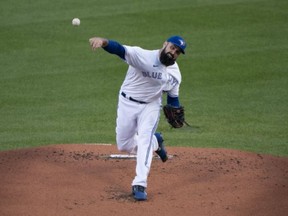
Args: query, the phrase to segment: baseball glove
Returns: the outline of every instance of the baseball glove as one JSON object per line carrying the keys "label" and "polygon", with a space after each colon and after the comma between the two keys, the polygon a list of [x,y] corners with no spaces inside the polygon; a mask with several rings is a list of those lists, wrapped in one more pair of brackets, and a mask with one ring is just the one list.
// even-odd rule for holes
{"label": "baseball glove", "polygon": [[167,120],[168,123],[174,128],[180,128],[184,125],[185,121],[184,114],[184,108],[183,106],[177,107],[172,106],[168,104],[163,107],[163,111]]}

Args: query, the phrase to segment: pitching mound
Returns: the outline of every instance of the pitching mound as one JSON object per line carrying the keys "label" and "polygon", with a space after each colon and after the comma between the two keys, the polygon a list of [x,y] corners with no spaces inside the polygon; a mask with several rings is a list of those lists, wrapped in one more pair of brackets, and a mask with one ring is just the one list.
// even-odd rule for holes
{"label": "pitching mound", "polygon": [[107,155],[119,153],[114,145],[54,145],[45,147],[0,152],[0,216],[20,216],[83,215],[112,215],[123,216],[132,215],[175,216],[179,215],[211,216],[258,216],[283,216],[288,214],[288,158],[283,158],[231,150],[215,149],[181,148],[167,147],[169,154],[173,156],[165,163],[156,157],[153,161],[148,183],[148,201],[142,202],[135,202],[131,195],[131,182],[134,177],[135,165],[135,159],[108,159]]}

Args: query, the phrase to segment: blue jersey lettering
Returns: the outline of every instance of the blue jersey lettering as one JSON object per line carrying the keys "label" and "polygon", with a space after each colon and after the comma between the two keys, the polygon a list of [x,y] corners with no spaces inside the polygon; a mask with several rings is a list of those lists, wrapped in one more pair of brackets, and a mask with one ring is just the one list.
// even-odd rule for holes
{"label": "blue jersey lettering", "polygon": [[155,79],[162,79],[162,73],[156,72],[148,72],[142,71],[142,73],[143,77],[147,77]]}

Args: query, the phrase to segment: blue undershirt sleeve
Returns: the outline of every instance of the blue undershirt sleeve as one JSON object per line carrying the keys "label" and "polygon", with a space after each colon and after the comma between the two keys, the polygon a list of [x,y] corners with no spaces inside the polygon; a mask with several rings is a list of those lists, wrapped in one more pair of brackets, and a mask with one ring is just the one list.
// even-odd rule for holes
{"label": "blue undershirt sleeve", "polygon": [[172,97],[168,95],[167,96],[167,104],[168,104],[175,107],[180,107],[180,105],[179,98],[177,97]]}
{"label": "blue undershirt sleeve", "polygon": [[118,55],[118,56],[124,60],[125,60],[125,48],[119,43],[115,41],[111,40],[109,40],[108,45],[102,48],[106,51],[112,54]]}

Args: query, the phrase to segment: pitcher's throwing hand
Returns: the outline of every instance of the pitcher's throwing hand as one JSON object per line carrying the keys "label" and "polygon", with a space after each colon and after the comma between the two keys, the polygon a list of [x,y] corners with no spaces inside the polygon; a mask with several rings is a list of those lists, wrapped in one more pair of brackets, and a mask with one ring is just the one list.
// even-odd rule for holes
{"label": "pitcher's throwing hand", "polygon": [[96,50],[98,48],[104,47],[108,45],[108,40],[103,38],[98,37],[94,37],[94,38],[89,39],[89,42],[93,50]]}

